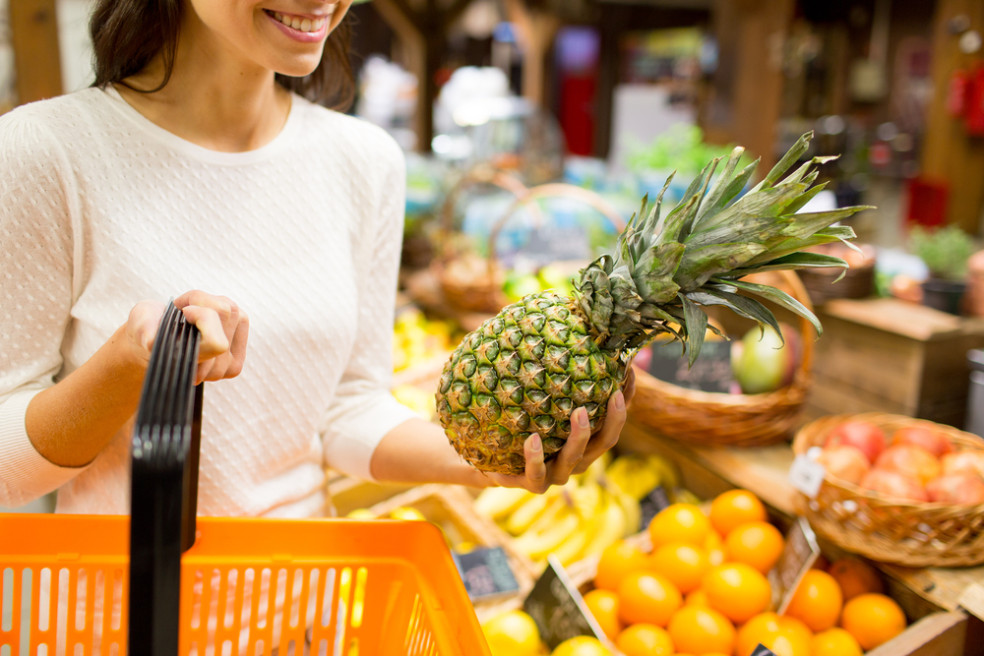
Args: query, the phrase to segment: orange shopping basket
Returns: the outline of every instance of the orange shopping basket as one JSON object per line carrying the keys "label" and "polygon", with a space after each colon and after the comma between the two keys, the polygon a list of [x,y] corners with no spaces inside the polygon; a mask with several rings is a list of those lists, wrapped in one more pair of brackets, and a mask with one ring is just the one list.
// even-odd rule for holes
{"label": "orange shopping basket", "polygon": [[[196,412],[200,412],[201,392],[188,386],[197,356],[197,331],[183,326],[177,331],[194,344],[178,357],[190,363],[184,373],[152,381],[155,365],[173,354],[168,347],[154,348],[134,433],[131,516],[0,514],[0,656],[184,655],[211,656],[258,655],[395,656],[489,656],[489,652],[472,605],[439,528],[428,523],[387,520],[357,521],[344,519],[278,520],[194,517],[197,476]],[[163,400],[157,406],[189,418],[170,427],[146,421],[150,397]],[[158,344],[165,343],[165,321],[183,324],[183,317],[169,308],[158,334]],[[163,387],[194,390],[169,401]],[[173,470],[173,454],[178,454],[183,474]],[[172,445],[160,441],[171,430]],[[139,429],[154,424],[154,432]]]}

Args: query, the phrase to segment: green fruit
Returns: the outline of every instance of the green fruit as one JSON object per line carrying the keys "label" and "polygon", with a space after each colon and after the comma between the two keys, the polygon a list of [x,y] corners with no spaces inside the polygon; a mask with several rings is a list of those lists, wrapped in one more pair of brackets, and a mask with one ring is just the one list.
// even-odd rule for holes
{"label": "green fruit", "polygon": [[768,327],[764,329],[752,328],[737,344],[732,359],[732,370],[744,394],[755,394],[775,391],[781,387],[788,367],[791,348],[784,346],[782,338],[774,329]]}

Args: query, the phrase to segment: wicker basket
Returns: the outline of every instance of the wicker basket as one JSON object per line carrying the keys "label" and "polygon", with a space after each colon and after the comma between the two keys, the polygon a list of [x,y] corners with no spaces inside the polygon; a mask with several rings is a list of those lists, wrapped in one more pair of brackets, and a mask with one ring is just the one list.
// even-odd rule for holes
{"label": "wicker basket", "polygon": [[[807,518],[816,531],[842,548],[878,561],[913,567],[945,567],[968,566],[984,563],[984,504],[961,506],[938,503],[907,502],[889,499],[846,482],[826,477],[814,499],[799,493],[797,504],[799,512]],[[899,415],[876,413],[833,415],[820,418],[801,428],[795,436],[793,447],[797,454],[804,454],[812,447],[821,446],[832,429],[847,419],[867,420],[881,426],[888,435],[904,426],[924,425],[945,434],[956,449],[984,449],[980,438],[946,425]]]}
{"label": "wicker basket", "polygon": [[[517,179],[508,174],[490,169],[479,168],[464,176],[452,189],[441,208],[440,217],[441,226],[438,256],[433,266],[447,304],[460,311],[495,313],[509,302],[502,290],[505,274],[496,256],[496,242],[507,221],[522,207],[528,205],[533,220],[543,222],[544,218],[535,200],[551,197],[565,197],[580,201],[599,212],[620,232],[625,226],[623,218],[606,200],[595,192],[565,183],[549,183],[527,188]],[[462,191],[470,187],[485,184],[514,193],[516,199],[496,222],[490,231],[487,257],[483,259],[475,253],[454,244],[454,207]]]}
{"label": "wicker basket", "polygon": [[[730,394],[687,389],[659,379],[636,367],[636,394],[629,410],[632,419],[663,436],[698,446],[714,446],[754,447],[781,442],[792,436],[809,389],[815,331],[807,320],[800,318],[802,353],[791,384],[773,392],[757,394]],[[807,307],[811,307],[810,299],[798,276],[792,271],[779,271],[747,278],[778,287]]]}

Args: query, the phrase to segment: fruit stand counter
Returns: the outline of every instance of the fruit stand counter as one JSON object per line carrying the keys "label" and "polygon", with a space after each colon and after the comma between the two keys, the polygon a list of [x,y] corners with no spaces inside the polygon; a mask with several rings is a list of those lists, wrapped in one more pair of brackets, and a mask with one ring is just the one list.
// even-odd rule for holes
{"label": "fruit stand counter", "polygon": [[[623,430],[619,446],[628,451],[657,453],[672,460],[679,468],[686,487],[702,497],[709,497],[728,487],[741,487],[756,493],[764,502],[783,515],[792,518],[796,513],[794,503],[798,493],[789,481],[789,471],[793,461],[793,452],[788,444],[755,448],[691,447],[676,441],[658,437],[646,428],[630,421]],[[980,614],[975,601],[972,607],[967,599],[979,597],[978,590],[984,580],[984,567],[964,568],[934,568],[914,569],[883,563],[878,566],[888,578],[894,594],[909,611],[921,616],[939,611],[919,628],[923,634],[916,639],[927,643],[911,654],[979,654],[984,643],[984,631],[980,622],[968,619],[961,607],[961,601]]]}

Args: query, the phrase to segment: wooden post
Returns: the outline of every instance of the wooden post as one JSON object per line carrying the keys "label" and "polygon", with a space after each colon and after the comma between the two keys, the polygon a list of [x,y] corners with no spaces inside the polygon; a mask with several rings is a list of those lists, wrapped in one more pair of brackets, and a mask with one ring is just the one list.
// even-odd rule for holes
{"label": "wooden post", "polygon": [[932,82],[936,90],[929,105],[922,159],[922,173],[927,177],[946,181],[949,185],[948,207],[946,220],[972,234],[979,234],[984,200],[984,138],[967,136],[961,117],[950,116],[947,111],[947,88],[954,73],[961,69],[966,69],[975,61],[980,61],[982,53],[966,54],[961,52],[958,43],[959,35],[950,31],[950,21],[960,16],[969,18],[969,28],[984,34],[984,3],[979,0],[937,0],[933,29],[932,56]]}
{"label": "wooden post", "polygon": [[9,0],[9,10],[16,79],[17,103],[22,104],[62,94],[62,84],[56,11],[56,0]]}
{"label": "wooden post", "polygon": [[441,57],[446,45],[448,29],[467,7],[470,0],[456,0],[448,7],[438,7],[435,0],[426,0],[423,6],[413,6],[406,0],[376,0],[371,4],[396,33],[404,48],[407,59],[405,65],[418,79],[417,106],[415,116],[415,130],[417,137],[417,151],[429,152],[434,134],[433,121],[433,105],[438,91],[435,76],[441,64]]}
{"label": "wooden post", "polygon": [[522,95],[533,104],[541,108],[544,104],[546,81],[546,60],[560,25],[558,17],[546,11],[541,11],[527,7],[522,0],[505,0],[506,12],[511,22],[515,25],[520,46],[523,53],[522,76]]}
{"label": "wooden post", "polygon": [[782,67],[782,50],[793,13],[793,0],[773,0],[767,3],[754,0],[715,0],[713,17],[714,29],[718,43],[718,64],[708,105],[703,112],[704,128],[709,140],[720,142],[736,142],[763,159],[759,170],[767,171],[776,161],[776,133],[780,115],[783,79]]}

